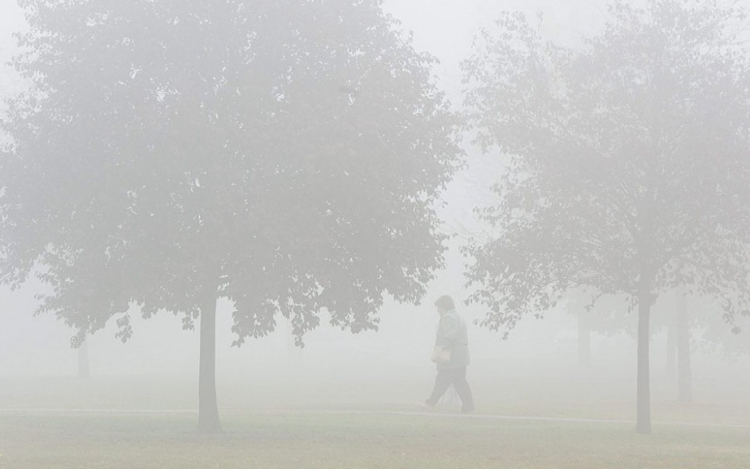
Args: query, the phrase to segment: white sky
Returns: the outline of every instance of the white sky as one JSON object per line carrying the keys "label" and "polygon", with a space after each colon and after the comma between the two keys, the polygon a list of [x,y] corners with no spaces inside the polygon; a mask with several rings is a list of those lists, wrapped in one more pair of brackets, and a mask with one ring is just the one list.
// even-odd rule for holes
{"label": "white sky", "polygon": [[13,43],[12,33],[20,30],[24,24],[24,20],[22,12],[15,2],[15,0],[0,0],[0,58],[5,62],[10,56]]}

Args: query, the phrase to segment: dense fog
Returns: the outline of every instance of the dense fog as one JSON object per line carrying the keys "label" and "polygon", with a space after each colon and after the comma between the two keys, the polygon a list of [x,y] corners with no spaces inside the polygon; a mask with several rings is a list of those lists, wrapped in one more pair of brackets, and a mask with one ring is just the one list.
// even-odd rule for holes
{"label": "dense fog", "polygon": [[[477,210],[497,205],[498,192],[518,189],[517,207],[509,212],[513,217],[527,207],[529,199],[543,205],[539,217],[557,221],[554,212],[575,208],[558,207],[550,194],[566,193],[558,185],[583,186],[587,181],[568,181],[563,164],[558,171],[551,171],[547,181],[554,190],[540,196],[523,185],[534,174],[553,167],[543,151],[556,145],[554,139],[563,133],[555,124],[530,129],[526,135],[519,129],[517,140],[506,142],[496,136],[504,131],[511,134],[536,118],[515,122],[513,116],[503,116],[496,135],[481,113],[491,105],[491,99],[481,93],[493,86],[508,94],[501,96],[520,108],[535,100],[532,92],[516,100],[504,86],[506,77],[492,82],[493,67],[502,68],[501,60],[507,60],[506,65],[534,54],[514,56],[488,39],[481,43],[477,35],[482,27],[490,30],[501,23],[510,33],[520,30],[521,21],[510,17],[497,24],[502,11],[522,11],[531,25],[537,25],[540,38],[570,52],[587,48],[586,38],[602,32],[608,14],[604,3],[598,0],[385,0],[382,8],[400,22],[400,27],[414,35],[411,45],[417,53],[431,54],[440,61],[431,66],[431,79],[450,102],[450,110],[461,113],[458,120],[471,121],[472,129],[461,127],[465,138],[456,141],[456,152],[464,152],[459,159],[449,155],[436,168],[454,168],[450,174],[438,176],[423,188],[400,198],[411,202],[435,193],[427,207],[436,211],[437,234],[446,235],[445,265],[434,271],[434,278],[426,281],[417,305],[410,289],[426,278],[423,274],[439,263],[433,258],[419,258],[433,246],[421,240],[397,245],[403,256],[415,256],[405,261],[403,267],[391,267],[401,259],[380,263],[381,259],[366,259],[378,270],[377,280],[386,283],[372,288],[363,298],[324,299],[321,285],[330,280],[334,292],[338,292],[337,277],[314,264],[308,277],[299,273],[300,284],[316,275],[327,278],[299,294],[314,296],[321,323],[300,336],[295,344],[295,328],[310,326],[304,321],[296,324],[277,313],[275,330],[266,334],[256,309],[239,319],[233,316],[234,304],[225,298],[217,300],[215,373],[218,410],[222,417],[233,415],[238,409],[276,411],[282,409],[406,412],[424,411],[417,406],[426,399],[435,379],[435,365],[430,361],[440,317],[434,303],[441,295],[451,295],[468,329],[471,362],[466,377],[474,393],[476,416],[495,415],[498,402],[517,402],[517,416],[555,417],[558,415],[540,415],[553,402],[563,410],[569,402],[572,408],[584,401],[606,409],[613,402],[611,416],[600,413],[595,416],[635,423],[637,395],[643,397],[642,388],[637,388],[639,318],[638,294],[642,282],[632,275],[625,260],[608,258],[597,251],[598,242],[592,241],[592,257],[606,266],[621,266],[601,287],[601,296],[576,286],[557,299],[555,280],[544,285],[538,294],[528,293],[523,303],[509,293],[525,290],[516,282],[530,271],[514,271],[516,257],[495,272],[483,256],[498,252],[510,252],[512,246],[526,246],[527,237],[519,230],[507,245],[486,244],[498,234],[497,226],[489,226]],[[117,324],[116,315],[92,335],[76,334],[79,330],[64,323],[66,313],[70,322],[92,327],[99,319],[83,319],[62,307],[61,320],[55,317],[55,311],[34,314],[41,304],[40,294],[51,294],[55,289],[34,277],[34,273],[46,273],[44,266],[31,269],[33,273],[24,284],[12,289],[10,285],[0,286],[0,416],[49,407],[59,409],[128,409],[197,412],[199,365],[201,361],[200,317],[196,314],[189,328],[180,312],[174,314],[161,306],[151,318],[146,318],[134,302],[130,304],[130,323]],[[724,405],[737,410],[730,424],[744,426],[750,425],[750,401],[746,398],[750,386],[750,322],[743,309],[749,297],[746,286],[738,286],[738,292],[722,290],[722,286],[747,283],[747,266],[735,261],[741,257],[727,257],[727,263],[700,259],[717,270],[716,283],[682,264],[652,276],[660,295],[650,304],[650,402],[656,408],[655,421],[664,422],[658,409],[671,408],[677,403],[691,403],[706,410],[700,414],[704,422],[713,421],[712,411]],[[27,81],[19,76],[8,62],[18,51],[12,33],[27,30],[20,8],[8,0],[0,4],[0,98],[11,99],[26,89]],[[528,78],[529,90],[571,91],[572,100],[584,93],[575,89],[575,80],[564,82],[562,76],[570,70],[603,70],[609,66],[595,63],[564,62],[569,67],[557,69],[554,60],[569,57],[555,49],[538,48],[549,55],[541,58],[539,68],[552,62],[549,81],[559,78],[561,84]],[[715,224],[717,238],[724,236],[716,258],[724,259],[724,254],[746,252],[748,240],[731,238],[726,233],[742,230],[736,226],[747,222],[745,213],[719,210],[702,221],[696,231]],[[733,179],[725,187],[712,186],[714,169],[732,164],[716,149],[715,166],[698,161],[690,172],[696,192],[720,193],[706,198],[719,207],[733,196],[722,197],[736,187]],[[535,158],[539,158],[539,167],[526,167],[497,186],[500,175],[518,166],[497,156],[504,153],[497,148],[520,153],[535,145],[531,142],[538,134],[541,148]],[[685,311],[689,318],[689,360],[687,376],[684,363],[677,363],[676,311]],[[350,89],[348,83],[342,83],[338,92],[348,100],[339,107],[353,106],[361,102],[379,103],[378,90]],[[603,147],[627,132],[638,133],[638,122],[629,127],[604,129]],[[591,122],[571,111],[571,128],[577,125],[585,142],[597,140],[587,134]],[[384,300],[373,317],[378,319],[364,326],[372,317],[358,317],[357,306],[377,303],[379,293]],[[285,308],[284,299],[271,306],[270,303],[252,303],[234,285],[225,288],[239,299],[259,308]],[[421,225],[415,227],[407,220],[388,233],[424,233]],[[538,261],[540,276],[553,278],[566,270],[545,267],[543,256]],[[299,200],[279,195],[278,214],[290,207],[297,211]],[[560,221],[562,229],[570,228],[574,239],[587,220]],[[210,178],[192,176],[192,193],[211,186]],[[82,276],[114,290],[119,287],[99,278],[104,274],[89,271]],[[562,98],[538,113],[552,115],[570,103]],[[265,274],[278,266],[270,261],[267,268],[247,272],[237,268],[245,278],[255,279],[261,270]],[[679,270],[696,285],[689,293],[675,279]],[[381,272],[404,272],[410,282],[392,282]],[[600,103],[581,103],[581,107],[608,118]],[[453,411],[458,408],[456,393],[449,392],[442,402]],[[424,146],[449,154],[452,146],[441,147],[440,136]],[[331,262],[332,270],[351,260],[368,256],[355,250],[343,262]],[[496,51],[498,61],[484,63],[478,51]],[[659,240],[678,236],[668,228],[657,228]],[[304,233],[309,226],[302,220],[288,232],[293,234]],[[300,307],[292,292],[288,306],[293,318]],[[257,289],[276,289],[275,278],[258,283]],[[693,200],[675,189],[686,200],[685,214],[700,211],[691,205]],[[579,269],[571,285],[590,273],[572,263],[571,269]],[[441,115],[439,106],[424,104],[427,114]],[[320,305],[342,308],[348,312],[340,317]],[[295,96],[296,89],[279,92],[279,101]],[[135,282],[134,291],[147,290],[149,280]],[[634,285],[630,297],[613,285]],[[379,192],[362,194],[361,203],[378,213],[377,207],[369,207],[367,197]],[[377,139],[363,144],[365,151],[379,148]],[[564,155],[577,154],[578,148],[559,146]],[[422,138],[414,138],[419,144],[404,143],[403,148],[420,149]],[[717,299],[707,294],[713,288],[726,294]],[[497,306],[517,307],[517,317]],[[140,397],[126,403],[122,396],[128,392]],[[339,187],[344,176],[320,190]],[[605,209],[592,225],[612,215]],[[469,245],[480,261],[476,264],[466,250]],[[120,341],[125,325],[133,334]],[[702,114],[695,119],[713,130]],[[253,233],[252,236],[284,237],[278,234]],[[695,142],[686,137],[685,149],[695,147]],[[740,179],[745,167],[738,163],[736,175]],[[476,94],[466,96],[467,89],[476,84]],[[556,299],[550,308],[532,309]],[[612,227],[600,222],[605,237]],[[198,247],[189,253],[197,257],[204,255]],[[363,285],[369,273],[351,284]],[[69,279],[57,280],[63,292]],[[727,420],[725,409],[714,420]],[[237,101],[249,94],[246,90],[237,93]],[[727,118],[729,121],[744,111],[743,107]],[[716,123],[717,141],[724,127]],[[23,126],[13,127],[22,136],[26,136]],[[644,256],[640,251],[631,258],[641,261]],[[725,306],[738,314],[725,316]],[[564,237],[546,233],[555,242]],[[670,197],[674,188],[660,189]],[[501,225],[509,231],[520,224]],[[736,148],[748,142],[738,137]],[[650,423],[638,430],[650,433]],[[638,421],[646,415],[639,406]],[[501,285],[504,292],[493,290],[492,286]],[[727,144],[727,153],[735,151],[735,147]],[[435,129],[451,124],[434,123]],[[299,112],[306,119],[315,114]],[[394,169],[393,180],[403,168]],[[302,263],[316,263],[300,256]],[[131,72],[134,81],[141,70]],[[316,244],[308,251],[324,249]],[[681,380],[691,379],[687,389]],[[0,135],[2,144],[11,137]],[[606,239],[622,242],[616,235]],[[15,274],[7,269],[6,280]],[[0,106],[0,111],[7,112],[7,104]],[[169,90],[159,100],[170,98]],[[303,128],[310,122],[294,123]],[[58,385],[61,398],[54,397]],[[685,76],[695,71],[686,67]],[[476,83],[486,80],[484,89]],[[188,103],[202,110],[202,104]],[[185,129],[194,123],[186,119]],[[310,149],[300,143],[301,152]],[[312,159],[320,155],[311,149]],[[0,197],[6,195],[0,183]],[[631,248],[623,242],[621,251]],[[618,158],[605,159],[608,165]],[[60,272],[66,272],[63,260]]]}

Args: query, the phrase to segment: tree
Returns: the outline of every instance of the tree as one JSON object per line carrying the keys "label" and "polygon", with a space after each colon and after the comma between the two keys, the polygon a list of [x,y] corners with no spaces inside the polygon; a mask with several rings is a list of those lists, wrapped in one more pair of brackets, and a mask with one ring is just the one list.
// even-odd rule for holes
{"label": "tree", "polygon": [[[683,288],[678,288],[662,296],[665,300],[666,306],[654,308],[659,314],[654,314],[660,319],[653,321],[656,328],[663,328],[666,332],[666,371],[669,377],[676,379],[677,389],[677,401],[684,403],[692,402],[692,377],[691,354],[691,330],[696,322],[690,313],[688,306],[698,304],[701,299],[692,297],[688,298]],[[726,324],[722,323],[722,328],[729,332]],[[720,319],[722,318],[711,311],[710,316],[716,316]]]}
{"label": "tree", "polygon": [[594,294],[592,299],[592,292],[582,291],[571,291],[562,299],[565,303],[567,312],[576,316],[578,329],[577,341],[578,349],[578,365],[584,369],[590,367],[591,353],[591,333],[595,332],[610,337],[623,332],[632,336],[634,330],[632,316],[628,311],[627,305],[622,295],[615,296],[611,295],[604,297]]}
{"label": "tree", "polygon": [[199,430],[220,431],[215,384],[215,318],[217,297],[232,300],[236,344],[273,331],[279,314],[290,320],[299,345],[305,332],[319,325],[321,312],[329,311],[331,324],[356,332],[378,327],[376,313],[386,293],[401,301],[418,301],[445,251],[433,202],[459,163],[460,153],[453,139],[454,118],[444,97],[431,82],[432,57],[416,53],[393,19],[382,12],[380,1],[336,0],[197,1],[147,0],[64,1],[22,0],[31,28],[19,41],[25,52],[15,58],[15,66],[34,86],[16,102],[2,127],[14,138],[0,164],[2,252],[2,282],[17,285],[38,265],[41,278],[54,288],[41,307],[78,329],[77,342],[115,318],[123,341],[133,334],[126,311],[135,302],[146,317],[163,310],[183,315],[187,329],[200,316]]}
{"label": "tree", "polygon": [[690,347],[690,339],[689,320],[687,304],[687,298],[682,291],[678,291],[676,301],[675,321],[677,340],[677,362],[678,400],[681,402],[688,402],[692,401],[692,373]]}
{"label": "tree", "polygon": [[624,1],[613,2],[605,30],[589,38],[582,49],[564,49],[544,40],[521,14],[505,14],[498,22],[497,31],[482,33],[471,58],[464,63],[469,127],[476,131],[476,141],[486,152],[495,149],[507,155],[508,171],[499,176],[495,189],[499,201],[481,211],[484,220],[501,233],[489,242],[469,244],[464,250],[472,259],[467,276],[474,289],[472,300],[487,305],[491,309],[480,323],[493,329],[510,328],[526,314],[549,310],[567,290],[588,285],[603,294],[628,293],[638,313],[637,433],[650,433],[649,308],[660,293],[682,284],[691,292],[720,298],[727,323],[749,310],[747,227],[748,215],[748,130],[750,123],[748,56],[736,43],[746,15],[738,6],[720,7],[716,2],[648,0],[641,9]]}
{"label": "tree", "polygon": [[715,314],[721,309],[711,298],[689,297],[680,291],[676,291],[675,313],[671,319],[675,337],[672,344],[677,364],[677,395],[680,402],[688,403],[692,401],[692,382],[691,351],[696,350],[702,350],[719,354],[723,358],[730,361],[750,353],[750,343],[747,330],[748,317],[738,317],[733,322],[734,327],[728,329],[720,314]]}
{"label": "tree", "polygon": [[80,343],[77,350],[78,374],[78,378],[84,380],[89,379],[91,374],[90,370],[89,349],[88,345],[90,341],[90,337],[89,340],[85,339]]}
{"label": "tree", "polygon": [[716,319],[717,306],[705,303],[700,303],[697,305],[691,304],[690,315],[692,329],[690,338],[695,348],[701,348],[718,354],[725,360],[731,362],[750,356],[750,318],[744,317],[736,321],[738,327],[731,331],[727,331],[725,325]]}

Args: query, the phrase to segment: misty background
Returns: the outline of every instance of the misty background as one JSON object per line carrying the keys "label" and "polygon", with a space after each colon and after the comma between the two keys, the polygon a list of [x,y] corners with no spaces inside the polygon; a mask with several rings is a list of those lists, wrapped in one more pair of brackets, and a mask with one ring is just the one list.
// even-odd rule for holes
{"label": "misty background", "polygon": [[[446,267],[430,285],[421,306],[386,301],[379,313],[379,331],[356,334],[327,325],[324,315],[320,327],[304,336],[305,348],[295,347],[289,324],[284,319],[268,337],[248,340],[242,347],[232,347],[230,305],[220,303],[217,312],[217,390],[220,409],[245,398],[235,390],[266,386],[270,395],[287,382],[297,386],[282,395],[343,393],[356,402],[357,390],[371,382],[393,383],[383,402],[419,402],[427,395],[435,372],[429,358],[438,317],[432,302],[441,294],[451,294],[460,303],[459,310],[470,323],[484,315],[483,307],[464,305],[464,260],[457,248],[465,239],[482,234],[471,208],[487,202],[494,172],[502,168],[464,141],[469,163],[446,189],[440,213],[448,233],[452,234]],[[635,373],[635,318],[623,321],[625,331],[591,332],[588,359],[580,355],[578,316],[586,305],[572,297],[541,318],[526,317],[504,341],[501,334],[471,324],[469,332],[472,361],[468,374],[480,409],[485,396],[534,391],[538,397],[561,390],[582,391],[622,401],[633,400]],[[495,19],[500,10],[521,10],[533,15],[543,13],[543,32],[558,43],[574,47],[584,35],[597,31],[604,18],[603,3],[596,0],[526,0],[508,1],[474,0],[388,0],[384,7],[413,32],[415,49],[429,52],[441,60],[435,70],[439,84],[455,107],[461,103],[461,74],[458,63],[468,56],[476,30]],[[198,378],[199,330],[182,330],[181,318],[163,312],[147,320],[133,315],[133,337],[125,344],[115,338],[116,327],[113,323],[86,340],[91,381],[106,377],[171,377],[184,384],[184,398],[174,401],[190,409],[198,390],[191,384]],[[74,332],[51,315],[32,316],[38,301],[34,297],[46,287],[32,279],[17,292],[0,286],[0,378],[25,378],[27,386],[34,386],[38,378],[78,378],[81,354],[69,345]],[[749,391],[750,361],[746,353],[729,356],[718,346],[701,340],[701,329],[693,330],[692,356],[694,401],[707,405],[723,399],[742,399]],[[0,90],[7,95],[23,90],[23,84],[7,64],[15,49],[12,33],[24,29],[23,16],[12,0],[0,2]],[[651,356],[653,401],[675,401],[676,395],[675,373],[665,329],[653,326]],[[0,408],[16,407],[24,386],[6,386],[0,392]],[[673,299],[667,297],[658,303],[653,314],[656,323],[674,308]],[[628,308],[624,303],[615,299],[600,308]],[[750,345],[747,333],[739,339]]]}

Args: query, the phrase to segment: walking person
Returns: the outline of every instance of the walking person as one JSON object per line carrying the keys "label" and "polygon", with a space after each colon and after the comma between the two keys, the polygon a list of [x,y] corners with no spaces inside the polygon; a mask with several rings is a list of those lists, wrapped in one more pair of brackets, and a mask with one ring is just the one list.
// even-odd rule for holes
{"label": "walking person", "polygon": [[437,374],[431,395],[423,404],[432,409],[452,384],[458,394],[462,404],[461,413],[470,413],[474,411],[474,404],[471,390],[466,379],[466,369],[470,362],[468,343],[468,337],[466,324],[457,312],[452,298],[445,294],[436,300],[435,305],[440,316],[440,320],[436,335],[435,346],[431,361],[436,362]]}

